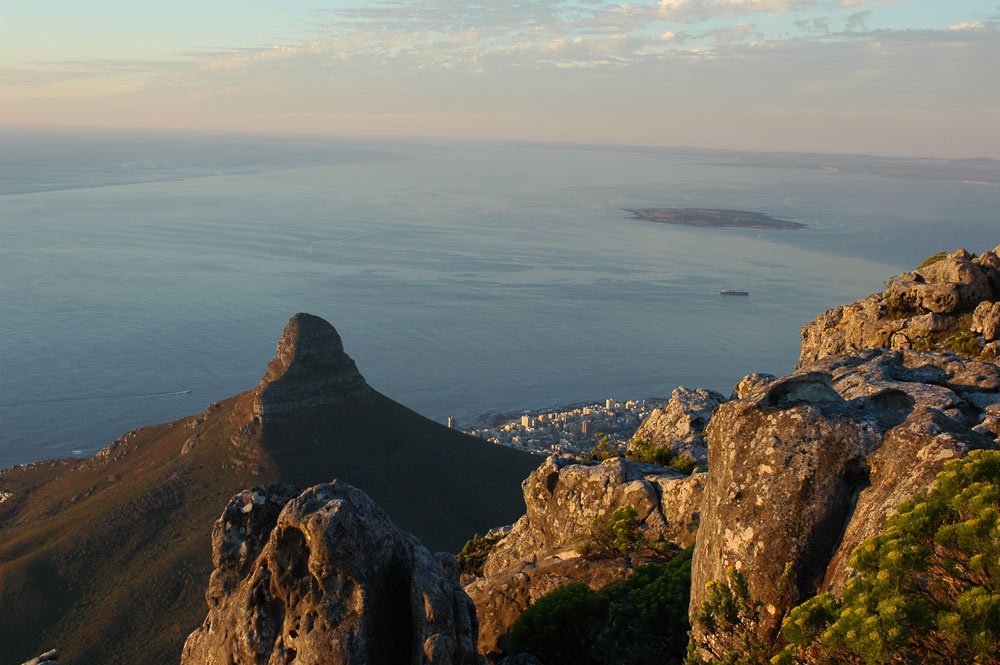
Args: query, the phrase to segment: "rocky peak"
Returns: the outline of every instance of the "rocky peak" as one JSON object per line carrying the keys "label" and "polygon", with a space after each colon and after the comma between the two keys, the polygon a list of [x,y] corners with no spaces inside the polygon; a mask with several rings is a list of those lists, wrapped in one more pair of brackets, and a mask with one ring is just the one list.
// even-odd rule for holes
{"label": "rocky peak", "polygon": [[335,328],[322,318],[306,313],[297,313],[288,321],[277,347],[277,356],[269,363],[266,373],[256,391],[254,402],[254,412],[264,424],[285,420],[304,410],[350,401],[365,400],[371,397],[373,392],[359,372],[354,362],[344,351],[341,339]]}
{"label": "rocky peak", "polygon": [[859,349],[882,348],[924,351],[956,351],[968,356],[996,357],[1000,352],[1000,307],[995,305],[1000,298],[1000,261],[996,250],[986,251],[976,258],[962,248],[946,256],[936,254],[912,272],[904,272],[888,281],[888,289],[853,303],[828,310],[802,329],[802,342],[799,367],[824,357]]}

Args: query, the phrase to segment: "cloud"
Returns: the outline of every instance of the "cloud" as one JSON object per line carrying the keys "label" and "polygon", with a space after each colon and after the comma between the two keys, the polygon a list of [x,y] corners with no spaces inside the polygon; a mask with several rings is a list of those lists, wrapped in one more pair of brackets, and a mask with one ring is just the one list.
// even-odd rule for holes
{"label": "cloud", "polygon": [[861,29],[863,30],[867,28],[866,23],[866,19],[872,14],[872,10],[863,10],[851,14],[846,18],[845,30],[849,32]]}

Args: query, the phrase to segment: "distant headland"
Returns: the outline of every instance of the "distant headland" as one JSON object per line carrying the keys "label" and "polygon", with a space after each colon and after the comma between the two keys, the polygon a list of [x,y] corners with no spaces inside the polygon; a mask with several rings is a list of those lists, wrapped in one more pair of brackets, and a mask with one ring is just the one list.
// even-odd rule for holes
{"label": "distant headland", "polygon": [[702,227],[724,227],[790,230],[804,228],[806,224],[776,218],[766,213],[738,210],[690,208],[649,208],[647,209],[624,209],[632,214],[634,219],[640,219],[651,222]]}

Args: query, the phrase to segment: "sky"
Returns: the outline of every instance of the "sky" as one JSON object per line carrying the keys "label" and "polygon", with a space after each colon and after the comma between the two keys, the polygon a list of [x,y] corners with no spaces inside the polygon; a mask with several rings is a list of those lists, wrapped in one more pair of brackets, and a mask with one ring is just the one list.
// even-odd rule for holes
{"label": "sky", "polygon": [[11,2],[0,3],[0,124],[121,127],[362,135],[393,135],[920,156],[1000,158],[1000,0],[670,0],[624,3],[595,0],[439,0],[337,1],[174,0],[170,2],[119,0]]}

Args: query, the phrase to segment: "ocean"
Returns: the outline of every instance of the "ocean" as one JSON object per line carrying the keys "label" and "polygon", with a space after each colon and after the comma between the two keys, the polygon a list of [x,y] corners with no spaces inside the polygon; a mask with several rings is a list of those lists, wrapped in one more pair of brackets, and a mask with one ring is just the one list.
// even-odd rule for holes
{"label": "ocean", "polygon": [[[744,165],[722,153],[627,147],[405,139],[268,136],[106,130],[4,128],[0,130],[0,468],[52,457],[91,455],[126,431],[203,411],[205,405],[256,386],[290,315],[303,310],[330,320],[371,386],[430,418],[463,422],[485,411],[512,411],[580,401],[667,396],[677,385],[728,391],[750,372],[788,373],[797,361],[801,327],[825,310],[882,289],[883,281],[941,248],[982,251],[998,244],[999,187],[972,183],[891,178],[826,170]],[[634,220],[624,209],[646,207],[730,208],[767,213],[808,224],[801,230],[694,228]],[[719,297],[721,288],[748,289],[749,298]]]}

